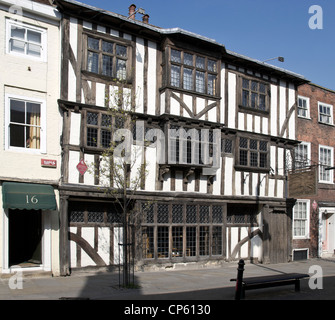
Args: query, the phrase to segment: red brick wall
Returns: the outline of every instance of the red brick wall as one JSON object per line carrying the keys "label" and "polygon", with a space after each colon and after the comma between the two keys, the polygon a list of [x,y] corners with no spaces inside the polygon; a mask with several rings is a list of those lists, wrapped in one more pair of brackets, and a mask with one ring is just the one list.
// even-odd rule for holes
{"label": "red brick wall", "polygon": [[[310,98],[310,119],[307,119],[298,117],[297,122],[297,130],[296,132],[297,140],[311,143],[311,158],[312,164],[318,164],[319,160],[319,145],[333,147],[335,152],[335,126],[319,123],[318,106],[318,102],[323,102],[327,104],[333,105],[333,120],[334,122],[335,100],[335,92],[315,85],[306,84],[298,87],[298,95]],[[335,202],[335,188],[334,184],[324,184],[318,183],[318,193],[316,196],[308,197],[302,197],[302,199],[310,199],[310,238],[301,240],[293,239],[293,248],[309,248],[310,258],[317,257],[318,251],[319,216],[318,211],[312,210],[312,204],[314,200],[317,202]],[[335,169],[330,173],[335,175]]]}

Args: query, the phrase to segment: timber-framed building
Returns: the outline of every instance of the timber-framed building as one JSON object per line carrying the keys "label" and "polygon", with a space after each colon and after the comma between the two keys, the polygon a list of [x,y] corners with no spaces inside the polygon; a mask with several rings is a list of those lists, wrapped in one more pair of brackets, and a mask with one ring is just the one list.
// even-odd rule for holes
{"label": "timber-framed building", "polygon": [[[216,263],[243,258],[266,263],[288,262],[292,257],[292,208],[295,200],[287,197],[286,163],[296,144],[297,86],[307,82],[302,76],[249,58],[230,51],[215,41],[178,28],[162,29],[149,24],[147,15],[140,21],[136,20],[135,5],[130,6],[129,18],[70,0],[54,0],[63,17],[62,24],[61,96],[58,102],[63,115],[62,152],[62,177],[60,185],[60,257],[62,274],[67,274],[71,268],[93,266],[111,266],[120,262],[120,236],[122,232],[120,213],[112,198],[101,191],[99,176],[87,171],[82,175],[77,169],[78,162],[99,164],[101,152],[112,136],[106,133],[109,122],[115,124],[116,119],[109,118],[106,105],[111,94],[115,90],[131,97],[131,104],[136,106],[136,118],[144,122],[145,130],[156,129],[163,133],[166,141],[164,152],[158,156],[157,147],[142,145],[142,156],[149,167],[148,173],[136,195],[136,205],[139,221],[134,230],[134,257],[138,267],[169,265],[176,263]],[[205,138],[198,142],[203,131]]]}

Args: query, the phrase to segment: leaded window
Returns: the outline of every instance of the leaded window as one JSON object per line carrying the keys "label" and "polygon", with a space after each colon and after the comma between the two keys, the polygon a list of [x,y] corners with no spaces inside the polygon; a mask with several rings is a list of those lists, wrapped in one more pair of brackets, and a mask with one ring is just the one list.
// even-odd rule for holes
{"label": "leaded window", "polygon": [[126,80],[127,70],[128,51],[127,46],[112,41],[108,41],[104,39],[87,36],[87,65],[86,70],[90,72],[106,76],[115,78],[119,80]]}
{"label": "leaded window", "polygon": [[269,151],[268,142],[263,140],[244,138],[246,137],[239,137],[238,166],[245,167],[252,169],[269,169]]}
{"label": "leaded window", "polygon": [[260,81],[250,79],[246,78],[242,78],[242,91],[241,106],[261,111],[267,111],[268,107],[268,85]]}
{"label": "leaded window", "polygon": [[216,60],[203,56],[174,49],[171,49],[170,54],[170,61],[171,65],[170,70],[170,85],[176,87],[191,91],[194,91],[202,94],[206,94],[214,96],[217,95],[218,62]]}

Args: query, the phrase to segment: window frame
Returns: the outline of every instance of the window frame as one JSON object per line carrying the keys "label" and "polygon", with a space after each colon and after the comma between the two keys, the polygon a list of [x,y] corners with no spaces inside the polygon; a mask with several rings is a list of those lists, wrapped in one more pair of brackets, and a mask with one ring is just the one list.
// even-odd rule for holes
{"label": "window frame", "polygon": [[[16,21],[8,18],[7,20],[6,18],[6,54],[31,59],[37,61],[47,62],[47,30],[42,28],[23,22]],[[23,53],[12,51],[11,52],[10,43],[12,38],[11,35],[11,27],[14,26],[27,30],[25,31],[30,30],[41,34],[41,45],[40,43],[41,50],[41,54],[39,57],[27,54],[26,49],[26,43],[28,42],[25,37],[24,43],[25,41],[25,52]]]}
{"label": "window frame", "polygon": [[[240,88],[239,97],[239,107],[241,111],[248,111],[265,114],[269,114],[270,110],[270,88],[269,83],[258,78],[250,77],[245,75],[241,75],[240,77],[239,75],[239,84]],[[251,99],[252,95],[256,93],[259,97],[259,95],[264,95],[265,97],[264,105],[265,105],[263,110],[259,106],[255,107],[251,106],[252,97]],[[252,82],[257,82],[258,84],[258,89],[260,84],[264,85],[264,93],[259,90],[253,90],[251,87]],[[244,93],[244,91],[248,91],[248,101],[249,101],[248,105],[244,105],[243,99]],[[244,88],[243,82],[244,80],[249,81],[249,88]]]}
{"label": "window frame", "polygon": [[[46,130],[47,132],[46,113],[46,102],[44,99],[36,98],[31,98],[31,97],[14,94],[6,94],[5,97],[5,150],[21,152],[35,154],[46,154],[46,141],[47,137]],[[11,100],[22,101],[26,103],[35,103],[40,105],[40,149],[35,149],[23,147],[16,147],[10,145],[10,134],[9,130],[11,122],[10,119],[10,108]]]}
{"label": "window frame", "polygon": [[[83,71],[93,76],[97,77],[101,77],[109,80],[118,81],[122,81],[128,83],[131,79],[131,70],[130,66],[132,59],[132,46],[130,40],[116,38],[111,36],[109,37],[99,34],[91,33],[86,30],[83,34]],[[98,54],[98,72],[92,71],[88,69],[88,55],[89,51],[93,52]],[[103,73],[103,55],[105,55],[112,58],[112,74],[110,75]],[[118,59],[125,61],[125,66],[126,66],[124,78],[118,78],[117,75],[117,63],[116,63]],[[102,46],[103,41],[109,43],[113,43],[113,53],[108,53],[107,51],[103,51]],[[89,48],[88,43],[89,38],[95,39],[99,41],[99,49]],[[121,46],[126,47],[126,57],[121,56],[116,54],[116,48],[118,45]]]}
{"label": "window frame", "polygon": [[[299,118],[310,119],[310,98],[302,96],[299,95],[297,101],[297,107],[298,109],[297,114]],[[300,100],[306,102],[306,108],[305,108],[299,104]],[[300,114],[299,110],[304,110],[306,113],[306,115],[304,115]]]}
{"label": "window frame", "polygon": [[[334,148],[329,146],[319,145],[319,171],[318,182],[321,183],[333,184],[334,183],[333,172],[332,170],[326,171],[325,170],[326,167],[332,167],[334,163]],[[321,149],[329,150],[330,152],[330,163],[328,164],[322,164],[321,161]],[[329,180],[325,180],[321,178],[324,174],[326,172],[327,172],[329,177]]]}
{"label": "window frame", "polygon": [[[309,239],[310,235],[310,200],[306,199],[298,199],[293,209],[292,234],[293,239]],[[302,234],[298,235],[295,234],[295,227],[297,220],[301,221],[305,221],[305,232],[302,236]],[[296,211],[300,204],[305,204],[306,206],[306,217],[304,218],[296,218]]]}
{"label": "window frame", "polygon": [[[194,52],[189,51],[176,48],[172,47],[168,47],[168,52],[167,56],[168,62],[168,81],[167,85],[177,89],[193,93],[199,95],[204,95],[212,97],[219,97],[219,69],[220,65],[218,59]],[[203,90],[198,90],[197,81],[197,73],[204,74],[204,86]],[[191,77],[187,78],[191,80],[191,88],[185,87],[189,82],[185,82],[185,70],[191,70]],[[174,84],[173,81],[172,72],[173,68],[178,68],[179,72],[178,77],[174,80],[179,82],[179,85]],[[172,61],[172,51],[180,52],[180,61]],[[185,58],[186,54],[192,56],[192,65],[185,62]],[[203,63],[204,67],[197,66],[197,58],[203,59]],[[209,87],[209,83],[210,76],[214,77],[212,81],[212,92],[210,92]],[[213,62],[214,70],[209,70],[209,61]]]}
{"label": "window frame", "polygon": [[[323,102],[318,101],[318,121],[320,124],[333,125],[334,125],[333,114],[333,105],[328,104]],[[329,108],[330,112],[330,114],[329,115],[320,112],[320,108],[321,106],[327,108]],[[322,121],[321,118],[322,117],[327,117],[329,120],[329,122]]]}
{"label": "window frame", "polygon": [[[242,135],[237,137],[235,155],[236,160],[235,165],[235,169],[240,170],[252,172],[261,172],[265,173],[269,172],[270,168],[270,141],[263,138],[254,136],[248,137]],[[257,152],[257,160],[258,166],[251,166],[251,159],[250,154],[253,152]],[[247,163],[245,165],[241,163],[241,149],[247,152],[247,160],[246,158]],[[261,154],[266,154],[266,163],[265,167],[260,167],[261,159]],[[257,149],[252,149],[250,146],[251,139],[257,141]],[[247,148],[241,148],[241,139],[247,139]],[[260,142],[266,143],[267,151],[260,150]]]}
{"label": "window frame", "polygon": [[[309,142],[301,142],[299,145],[294,148],[294,161],[295,167],[296,169],[300,169],[305,168],[311,165],[311,143]],[[302,158],[300,158],[300,154],[298,153],[300,147],[306,148],[306,153],[305,150],[302,150]]]}

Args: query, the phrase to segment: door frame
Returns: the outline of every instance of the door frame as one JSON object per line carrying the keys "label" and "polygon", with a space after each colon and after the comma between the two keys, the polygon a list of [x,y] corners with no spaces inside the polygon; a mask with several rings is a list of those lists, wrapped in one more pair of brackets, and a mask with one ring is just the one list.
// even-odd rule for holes
{"label": "door frame", "polygon": [[[30,267],[26,267],[22,269],[25,271],[51,271],[51,216],[49,212],[41,210],[41,215],[42,219],[41,223],[42,229],[41,246],[42,264],[38,266]],[[2,273],[12,273],[17,272],[17,267],[13,266],[9,267],[9,209],[3,209],[3,236],[2,261]]]}

